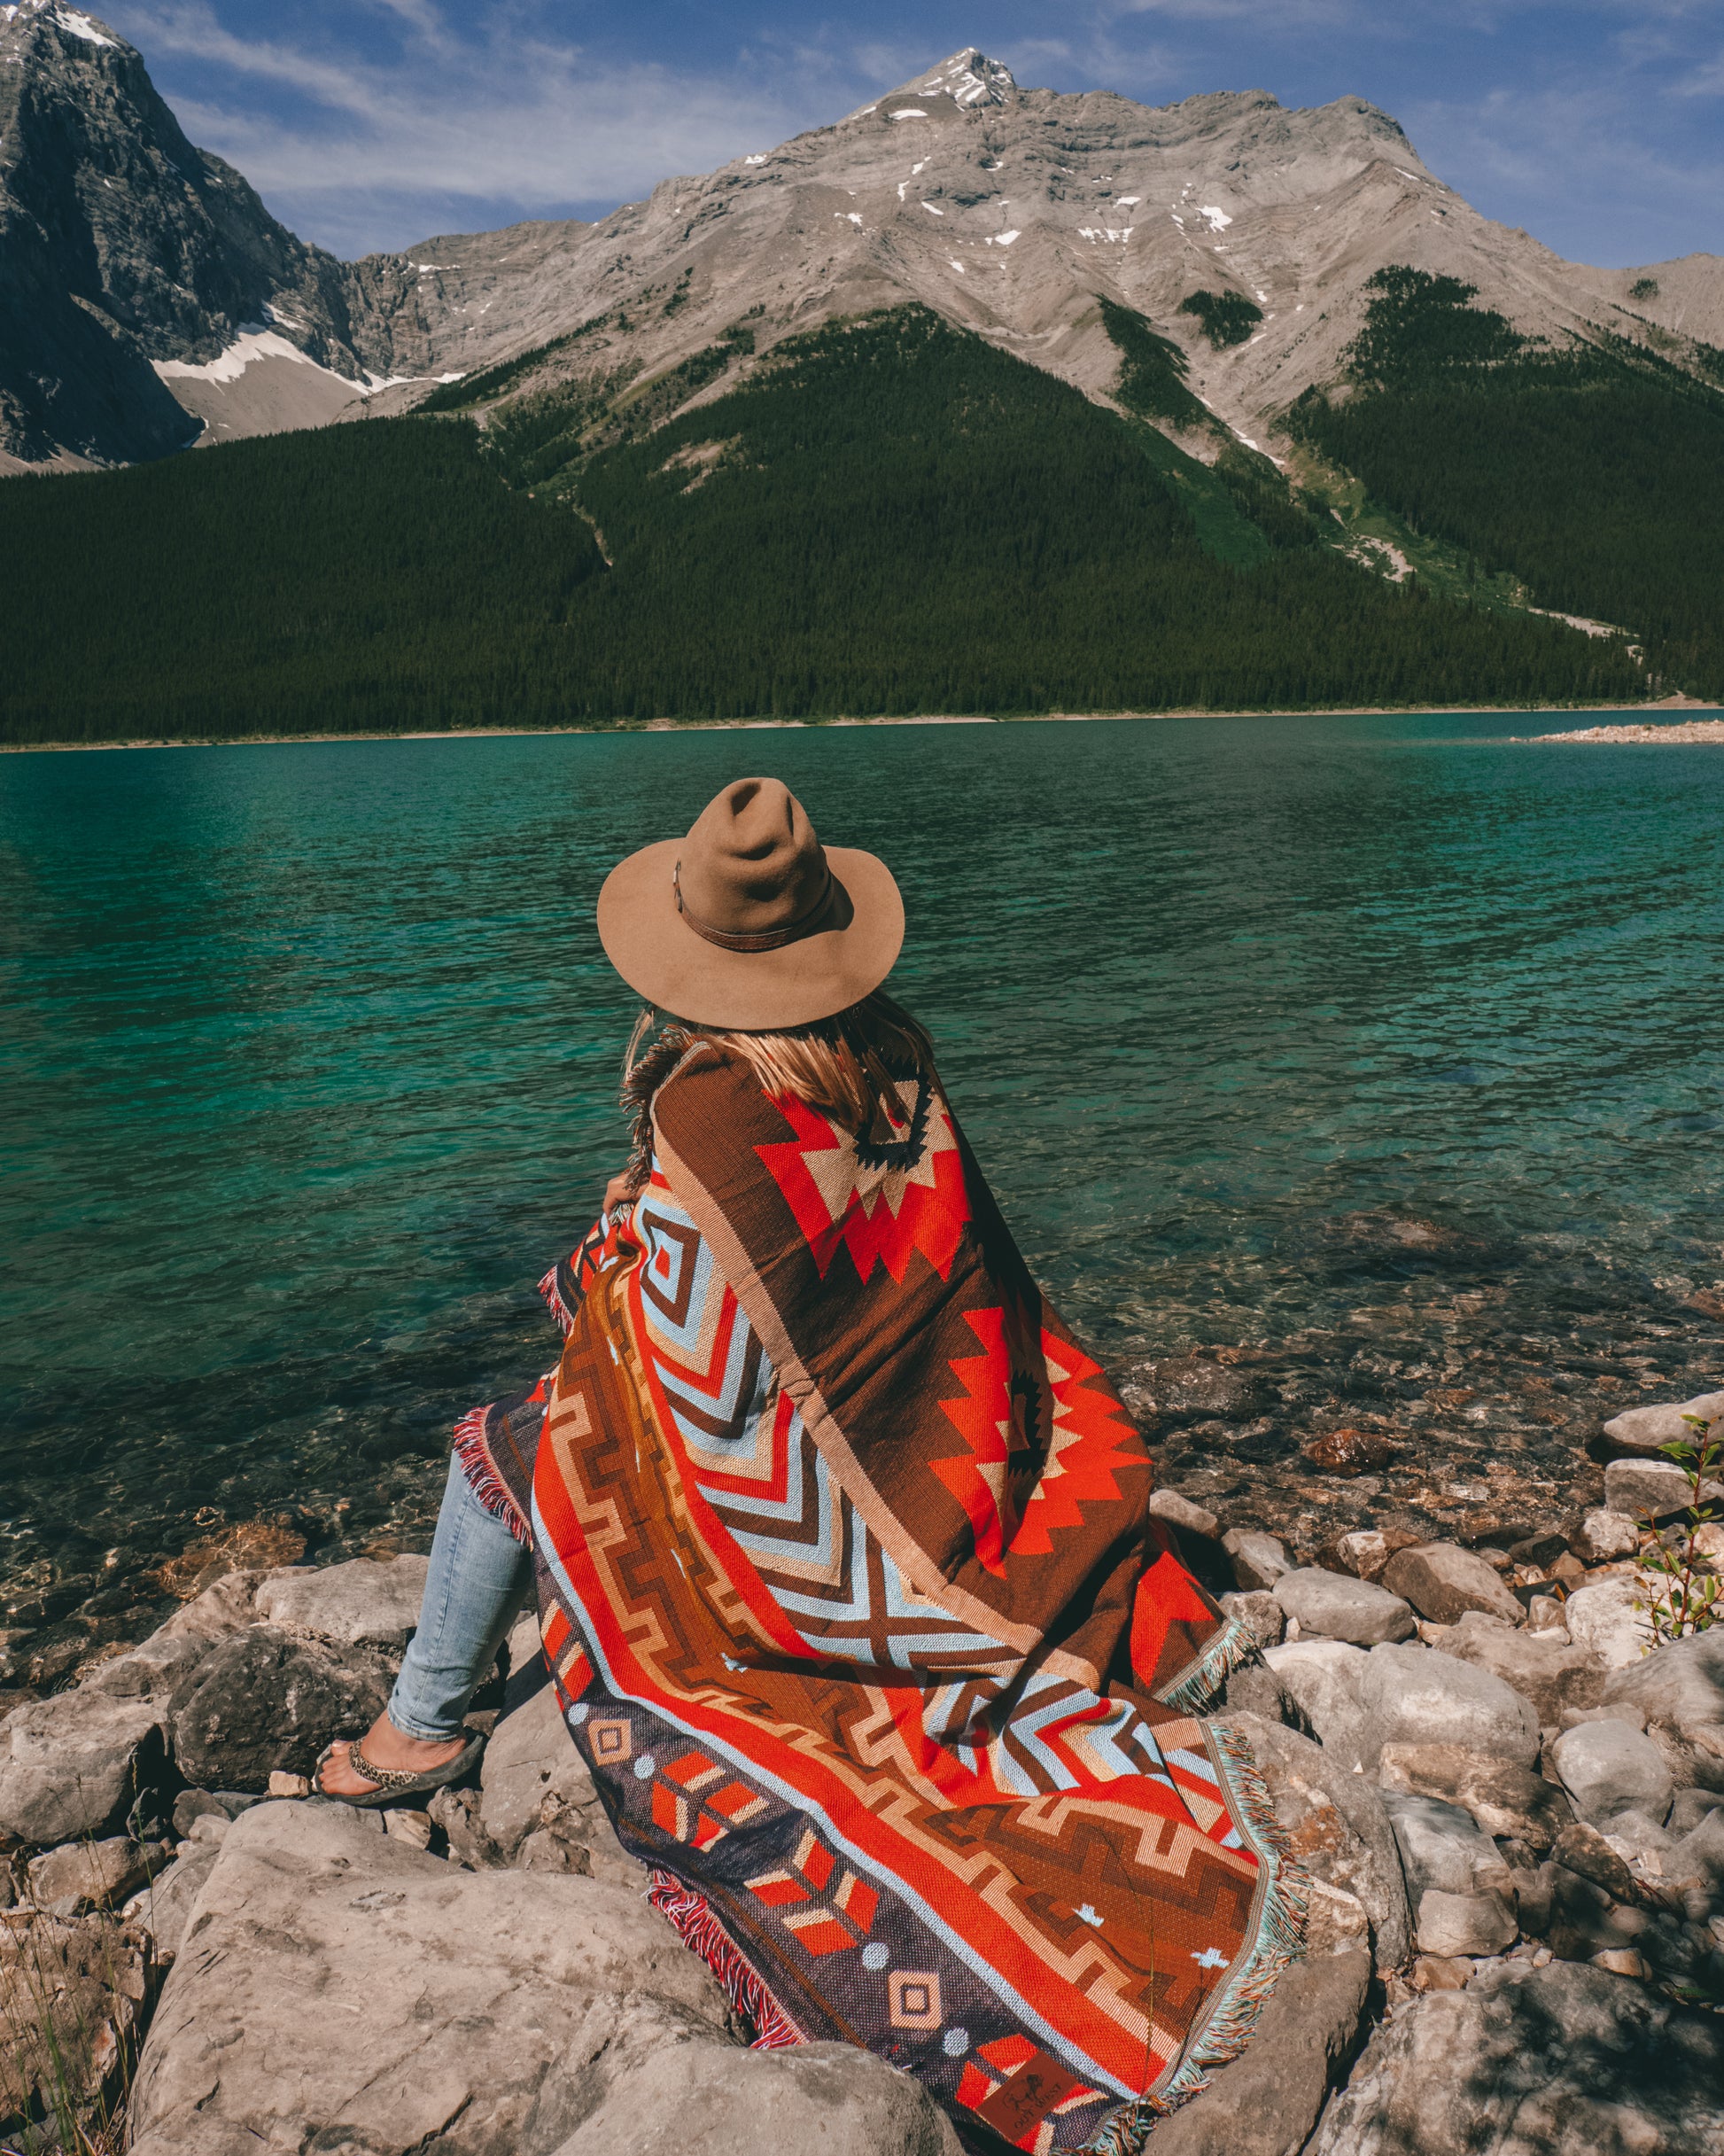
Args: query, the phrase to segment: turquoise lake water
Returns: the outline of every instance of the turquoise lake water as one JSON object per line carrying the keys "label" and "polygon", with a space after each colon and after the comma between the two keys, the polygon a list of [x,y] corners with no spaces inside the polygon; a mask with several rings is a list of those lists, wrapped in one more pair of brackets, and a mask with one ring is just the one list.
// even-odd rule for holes
{"label": "turquoise lake water", "polygon": [[[625,1148],[615,1084],[634,1003],[598,952],[591,901],[621,852],[685,828],[722,781],[754,769],[786,778],[827,837],[878,850],[900,875],[911,927],[895,987],[936,1033],[949,1087],[1028,1253],[1072,1319],[1118,1358],[1228,1343],[1325,1338],[1385,1299],[1448,1314],[1471,1282],[1499,1334],[1553,1323],[1682,1382],[1720,1368],[1719,1327],[1688,1298],[1724,1280],[1724,751],[1536,744],[1511,738],[1585,717],[1455,716],[871,728],[370,742],[0,757],[0,1568],[13,1639],[122,1635],[150,1601],[138,1573],[210,1526],[295,1506],[322,1552],[423,1533],[449,1427],[464,1409],[555,1359],[532,1283],[580,1233]],[[1433,1219],[1472,1256],[1437,1282],[1345,1224],[1361,1212]]]}

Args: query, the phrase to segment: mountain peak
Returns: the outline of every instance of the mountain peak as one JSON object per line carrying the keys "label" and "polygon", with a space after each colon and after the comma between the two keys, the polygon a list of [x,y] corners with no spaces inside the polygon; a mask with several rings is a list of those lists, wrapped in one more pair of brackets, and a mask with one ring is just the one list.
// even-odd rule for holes
{"label": "mountain peak", "polygon": [[8,4],[0,4],[0,28],[12,27],[22,30],[42,23],[49,24],[74,39],[97,48],[117,51],[124,49],[123,43],[107,26],[60,0],[8,0]]}
{"label": "mountain peak", "polygon": [[966,47],[911,78],[888,97],[949,97],[960,110],[1006,104],[1019,88],[1009,68],[990,58],[975,47]]}

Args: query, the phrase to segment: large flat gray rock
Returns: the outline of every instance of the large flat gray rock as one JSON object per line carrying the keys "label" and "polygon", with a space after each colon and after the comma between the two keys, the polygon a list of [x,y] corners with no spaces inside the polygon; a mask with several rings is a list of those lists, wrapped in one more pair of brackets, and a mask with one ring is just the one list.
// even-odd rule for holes
{"label": "large flat gray rock", "polygon": [[711,1973],[637,1894],[587,1879],[461,1870],[376,1831],[376,1823],[334,1804],[276,1802],[245,1812],[223,1839],[153,2020],[130,2109],[136,2156],[226,2156],[235,2148],[363,2152],[369,2156],[549,2156],[579,2121],[564,2114],[529,2132],[540,2090],[573,2045],[594,2039],[593,2011],[620,2016],[629,1996],[644,1992],[728,2042],[727,2004]]}
{"label": "large flat gray rock", "polygon": [[1635,1983],[1584,1965],[1556,1962],[1541,1970],[1510,1960],[1480,1971],[1464,1991],[1431,1991],[1396,2008],[1394,2017],[1378,2027],[1344,2090],[1330,2104],[1306,2156],[1720,2156],[1724,2150],[1724,2020],[1675,2007]]}
{"label": "large flat gray rock", "polygon": [[1330,1955],[1295,1965],[1281,1977],[1262,2011],[1255,2031],[1241,2056],[1216,2071],[1211,2087],[1154,2129],[1152,2144],[1157,2156],[1283,2156],[1303,2146],[1331,2086],[1342,2076],[1356,2040],[1371,1967],[1369,1955],[1358,1951]]}
{"label": "large flat gray rock", "polygon": [[[1673,1459],[1627,1459],[1610,1462],[1604,1472],[1605,1504],[1610,1510],[1636,1519],[1650,1517],[1655,1520],[1681,1512],[1694,1503],[1694,1485],[1689,1474]],[[1700,1485],[1700,1503],[1710,1505],[1724,1495],[1724,1488],[1709,1478]]]}

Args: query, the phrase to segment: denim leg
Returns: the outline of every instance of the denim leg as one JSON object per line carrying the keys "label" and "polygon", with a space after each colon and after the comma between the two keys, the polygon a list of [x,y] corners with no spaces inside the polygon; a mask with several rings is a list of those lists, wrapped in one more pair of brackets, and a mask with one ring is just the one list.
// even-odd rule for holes
{"label": "denim leg", "polygon": [[457,1459],[452,1459],[432,1547],[418,1629],[409,1642],[388,1708],[389,1720],[404,1734],[427,1741],[458,1735],[469,1701],[494,1661],[499,1647],[532,1587],[532,1558],[501,1522],[477,1501]]}

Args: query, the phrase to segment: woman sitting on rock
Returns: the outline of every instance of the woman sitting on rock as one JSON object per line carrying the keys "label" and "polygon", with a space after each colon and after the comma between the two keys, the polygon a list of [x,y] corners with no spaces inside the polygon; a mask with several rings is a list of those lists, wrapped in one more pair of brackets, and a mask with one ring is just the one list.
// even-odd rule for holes
{"label": "woman sitting on rock", "polygon": [[1148,1507],[1153,1466],[1111,1387],[1032,1281],[943,1094],[924,1031],[881,990],[903,941],[903,905],[889,869],[867,852],[821,846],[798,802],[776,781],[728,785],[685,837],[646,847],[612,872],[597,907],[605,951],[648,1005],[626,1084],[636,1149],[592,1234],[543,1285],[567,1338],[558,1369],[524,1398],[479,1410],[461,1426],[416,1634],[386,1716],[322,1763],[324,1792],[362,1803],[439,1785],[471,1763],[462,1717],[535,1572],[544,1646],[571,1730],[625,1847],[653,1868],[652,1899],[721,1977],[763,2045],[835,2038],[870,2048],[1026,2149],[1127,2151],[1245,2041],[1260,2002],[1298,1944],[1299,1905],[1256,1776],[1237,1732],[1199,1716],[1246,1644],[1177,1561]]}

